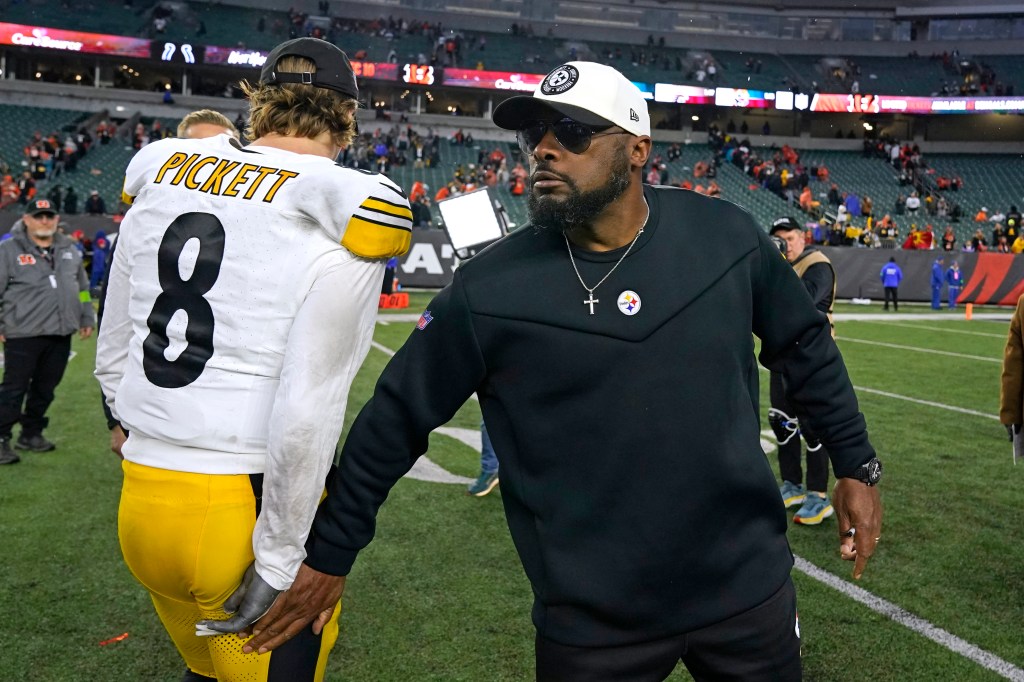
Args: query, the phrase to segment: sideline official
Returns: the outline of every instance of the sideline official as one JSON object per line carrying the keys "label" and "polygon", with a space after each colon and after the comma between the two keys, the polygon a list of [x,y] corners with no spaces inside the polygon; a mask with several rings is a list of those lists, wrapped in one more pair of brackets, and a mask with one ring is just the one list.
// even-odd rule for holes
{"label": "sideline official", "polygon": [[55,449],[55,445],[42,436],[48,422],[46,412],[54,397],[54,390],[62,379],[70,354],[71,335],[77,330],[83,340],[92,334],[95,318],[80,253],[69,238],[57,231],[59,217],[48,199],[37,199],[28,204],[24,216],[11,230],[12,238],[0,243],[0,342],[4,343],[4,374],[0,392],[0,464],[14,464],[20,459],[10,446],[13,426],[20,422],[22,431],[14,446],[20,449],[42,452]]}

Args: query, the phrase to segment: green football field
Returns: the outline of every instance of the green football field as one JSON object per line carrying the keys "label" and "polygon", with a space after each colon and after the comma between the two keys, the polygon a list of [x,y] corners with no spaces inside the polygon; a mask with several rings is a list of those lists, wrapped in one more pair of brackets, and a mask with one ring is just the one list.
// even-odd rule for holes
{"label": "green football field", "polygon": [[[874,444],[885,462],[883,534],[879,549],[860,582],[850,580],[852,564],[839,561],[834,517],[818,527],[791,527],[806,681],[1024,679],[1024,462],[1013,465],[1005,431],[997,420],[1000,362],[1009,316],[1005,309],[1000,320],[964,320],[962,310],[933,319],[925,306],[902,306],[920,319],[883,317],[879,306],[839,305],[839,313],[877,313],[875,319],[838,322],[839,343],[856,386]],[[78,342],[52,410],[48,436],[60,444],[57,452],[23,455],[23,462],[0,470],[0,679],[55,681],[178,680],[184,668],[155,615],[147,596],[124,567],[116,539],[116,513],[121,475],[117,458],[111,453],[91,371],[95,342]],[[532,680],[531,596],[504,523],[499,490],[482,500],[466,496],[464,484],[405,479],[397,485],[381,513],[377,539],[362,553],[348,582],[340,638],[329,664],[328,680]],[[479,426],[479,407],[470,401],[445,431],[432,437],[428,459],[453,475],[475,477],[479,453],[457,437],[472,435]],[[377,325],[373,348],[353,388],[348,411],[349,422],[366,399],[389,356],[414,328],[403,318]],[[417,292],[410,311],[418,312],[429,298]],[[762,408],[767,409],[767,381],[762,382]],[[690,679],[681,667],[672,680]]]}

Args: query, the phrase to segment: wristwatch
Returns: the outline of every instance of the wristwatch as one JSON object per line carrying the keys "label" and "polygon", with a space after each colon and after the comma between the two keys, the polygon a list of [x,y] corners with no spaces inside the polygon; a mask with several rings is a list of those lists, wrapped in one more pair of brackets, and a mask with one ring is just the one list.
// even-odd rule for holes
{"label": "wristwatch", "polygon": [[859,467],[851,473],[849,477],[861,481],[869,486],[874,486],[879,482],[882,476],[882,464],[877,457],[873,458]]}

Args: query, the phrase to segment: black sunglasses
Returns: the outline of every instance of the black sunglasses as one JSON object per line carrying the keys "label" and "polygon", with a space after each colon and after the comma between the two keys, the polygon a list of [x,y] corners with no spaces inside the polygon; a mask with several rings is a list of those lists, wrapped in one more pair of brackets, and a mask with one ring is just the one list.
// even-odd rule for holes
{"label": "black sunglasses", "polygon": [[594,137],[607,135],[632,134],[626,131],[597,132],[591,127],[568,118],[565,118],[553,123],[541,121],[534,121],[517,130],[517,139],[520,149],[527,155],[532,155],[536,148],[549,130],[553,132],[556,141],[565,149],[574,154],[582,154],[588,150]]}

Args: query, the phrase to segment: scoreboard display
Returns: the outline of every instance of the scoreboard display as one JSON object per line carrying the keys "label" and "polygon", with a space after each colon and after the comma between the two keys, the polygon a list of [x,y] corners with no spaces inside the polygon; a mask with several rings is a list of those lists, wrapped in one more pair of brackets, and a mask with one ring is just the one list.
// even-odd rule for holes
{"label": "scoreboard display", "polygon": [[404,65],[402,72],[402,81],[407,84],[428,86],[434,85],[437,79],[435,77],[435,67],[430,65],[421,65],[408,63]]}
{"label": "scoreboard display", "polygon": [[187,42],[164,40],[152,40],[150,47],[150,55],[152,59],[167,63],[191,65],[203,63],[206,47]]}

